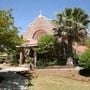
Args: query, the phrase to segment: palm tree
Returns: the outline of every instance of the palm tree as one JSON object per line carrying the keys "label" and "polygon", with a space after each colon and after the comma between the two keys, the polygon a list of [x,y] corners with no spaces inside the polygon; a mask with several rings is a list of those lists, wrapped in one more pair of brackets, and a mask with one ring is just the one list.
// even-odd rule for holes
{"label": "palm tree", "polygon": [[66,8],[62,13],[58,13],[57,15],[57,19],[55,20],[54,21],[57,27],[58,28],[54,29],[55,33],[55,37],[56,36],[59,38],[61,38],[62,36],[63,40],[67,39],[68,53],[68,58],[71,57],[73,57],[73,52],[72,45],[74,41],[77,42],[79,42],[83,40],[87,35],[87,30],[89,22],[90,22],[88,14],[84,13],[86,12],[80,8],[72,8],[74,9],[70,8]]}

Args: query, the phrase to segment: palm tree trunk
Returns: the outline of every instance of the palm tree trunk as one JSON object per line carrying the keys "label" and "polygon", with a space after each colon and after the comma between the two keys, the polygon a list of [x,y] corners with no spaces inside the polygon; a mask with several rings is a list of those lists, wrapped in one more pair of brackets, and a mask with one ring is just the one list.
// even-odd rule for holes
{"label": "palm tree trunk", "polygon": [[69,37],[68,40],[68,52],[67,63],[66,64],[70,66],[73,66],[73,53],[72,42],[72,38]]}

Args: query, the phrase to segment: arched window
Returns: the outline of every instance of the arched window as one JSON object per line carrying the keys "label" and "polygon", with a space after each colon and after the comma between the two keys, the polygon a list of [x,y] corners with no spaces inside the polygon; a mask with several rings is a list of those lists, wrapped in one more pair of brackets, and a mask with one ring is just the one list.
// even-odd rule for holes
{"label": "arched window", "polygon": [[42,36],[48,34],[43,30],[39,30],[34,33],[32,38],[36,40],[37,40]]}

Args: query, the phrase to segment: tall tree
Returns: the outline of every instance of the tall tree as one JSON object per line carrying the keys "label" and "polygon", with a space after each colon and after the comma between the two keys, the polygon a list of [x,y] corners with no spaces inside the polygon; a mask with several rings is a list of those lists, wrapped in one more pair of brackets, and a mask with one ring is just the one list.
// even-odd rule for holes
{"label": "tall tree", "polygon": [[54,29],[55,33],[58,38],[62,38],[62,40],[67,40],[68,50],[68,57],[72,57],[73,56],[73,52],[72,45],[74,41],[79,42],[77,41],[81,41],[86,37],[87,33],[87,30],[86,30],[88,27],[88,23],[90,22],[89,17],[89,15],[85,13],[85,11],[80,8],[66,8],[62,13],[58,13],[57,15],[57,19],[55,20],[54,21],[57,27],[58,28]]}
{"label": "tall tree", "polygon": [[14,50],[16,49],[16,45],[18,45],[22,42],[21,38],[18,33],[18,29],[14,24],[14,17],[12,15],[12,10],[6,10],[8,11],[2,10],[0,10],[0,51],[9,53]]}

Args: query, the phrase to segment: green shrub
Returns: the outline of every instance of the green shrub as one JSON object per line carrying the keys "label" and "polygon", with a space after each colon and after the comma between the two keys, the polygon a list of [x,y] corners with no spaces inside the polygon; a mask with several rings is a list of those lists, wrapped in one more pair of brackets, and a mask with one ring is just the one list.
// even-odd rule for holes
{"label": "green shrub", "polygon": [[49,53],[49,55],[52,49],[53,51],[55,39],[54,38],[52,35],[45,35],[41,37],[38,41],[38,47],[37,52],[40,54],[42,54]]}
{"label": "green shrub", "polygon": [[79,56],[79,63],[81,67],[82,65],[82,67],[90,69],[90,49],[88,50],[87,50],[83,53],[80,55]]}
{"label": "green shrub", "polygon": [[27,57],[25,61],[26,65],[27,64],[33,63],[31,62],[33,61],[31,57]]}

